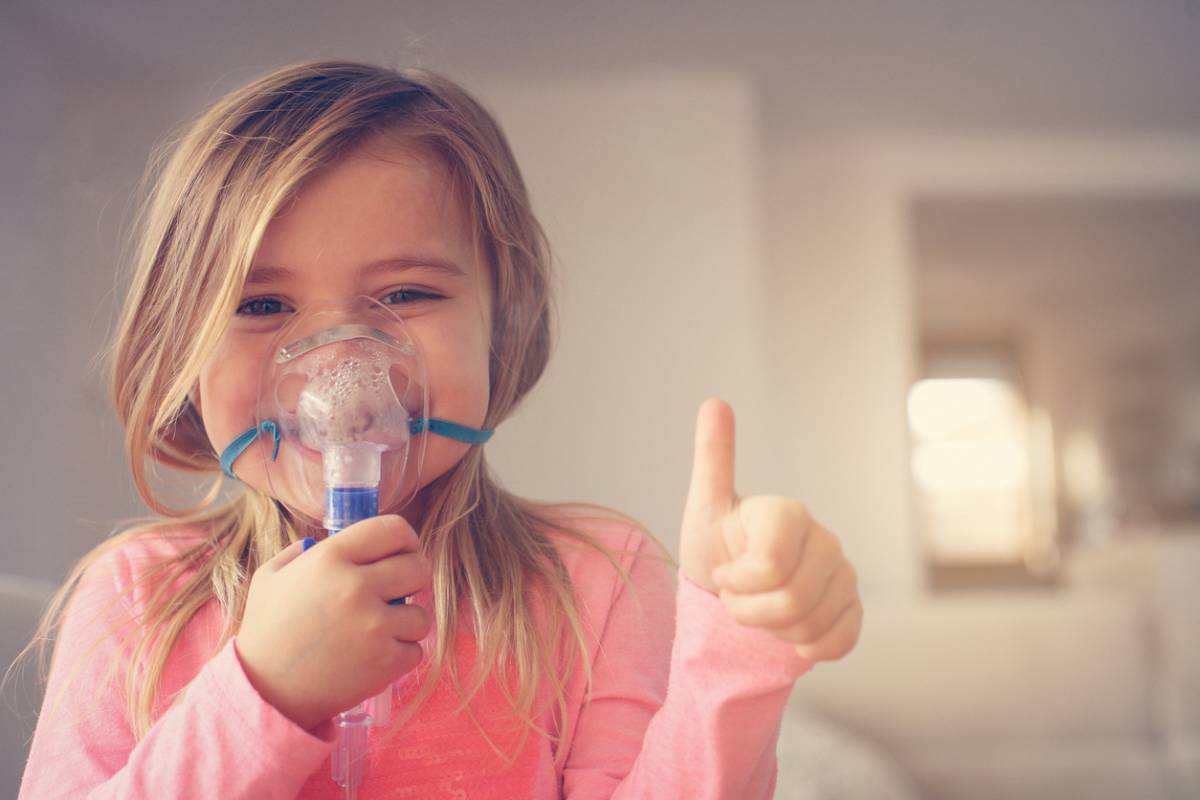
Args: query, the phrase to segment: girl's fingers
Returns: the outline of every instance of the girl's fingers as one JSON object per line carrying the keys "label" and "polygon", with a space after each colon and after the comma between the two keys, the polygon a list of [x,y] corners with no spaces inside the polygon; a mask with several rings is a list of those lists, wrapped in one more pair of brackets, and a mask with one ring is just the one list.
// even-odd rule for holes
{"label": "girl's fingers", "polygon": [[431,580],[432,568],[427,556],[417,553],[406,553],[381,559],[371,564],[359,567],[367,572],[370,583],[379,597],[388,600],[413,594],[427,586]]}
{"label": "girl's fingers", "polygon": [[[821,560],[838,560],[841,556],[840,545],[835,536],[818,524],[807,524],[807,513],[799,503],[792,503],[795,507],[778,506],[773,516],[790,517],[795,521],[792,525],[780,524],[765,543],[760,541],[756,547],[733,560],[714,569],[712,573],[713,581],[720,588],[743,594],[763,593],[783,587],[797,570],[808,564],[811,571]],[[753,498],[742,502],[743,506],[753,500],[775,498]]]}
{"label": "girl's fingers", "polygon": [[714,569],[712,573],[713,582],[720,588],[743,594],[759,593],[777,588],[780,584],[778,567],[754,555],[745,554]]}
{"label": "girl's fingers", "polygon": [[817,557],[813,554],[806,554],[799,567],[783,587],[772,591],[759,593],[740,593],[725,589],[719,593],[722,601],[731,614],[742,624],[758,627],[780,628],[796,623],[809,615],[827,592],[832,578],[845,560]]}
{"label": "girl's fingers", "polygon": [[858,640],[861,630],[863,615],[862,603],[856,599],[839,617],[832,628],[815,643],[796,645],[797,652],[804,658],[814,662],[840,659],[852,650]]}
{"label": "girl's fingers", "polygon": [[414,642],[396,640],[393,653],[394,657],[393,670],[399,673],[406,673],[419,666],[423,658],[423,651],[420,645]]}
{"label": "girl's fingers", "polygon": [[763,592],[780,588],[796,570],[815,540],[817,546],[823,545],[819,538],[830,535],[817,529],[803,504],[786,497],[766,496],[755,496],[738,501],[737,517],[744,532],[745,550],[738,558],[713,570],[713,580],[720,586],[740,593]]}
{"label": "girl's fingers", "polygon": [[804,618],[790,625],[778,628],[768,628],[776,637],[801,644],[810,644],[816,642],[834,627],[840,617],[857,599],[857,576],[850,564],[846,563],[834,575],[826,592],[814,610]]}
{"label": "girl's fingers", "polygon": [[277,572],[296,558],[303,552],[303,545],[302,541],[294,541],[262,565],[260,568],[268,572]]}
{"label": "girl's fingers", "polygon": [[420,606],[409,604],[392,607],[396,610],[389,612],[389,625],[392,638],[399,642],[412,643],[419,642],[428,635],[431,625],[428,613]]}
{"label": "girl's fingers", "polygon": [[334,536],[330,536],[322,545],[326,552],[333,551],[343,560],[356,564],[369,564],[396,554],[418,552],[420,545],[416,532],[404,518],[394,514],[387,514],[366,519],[349,526]]}

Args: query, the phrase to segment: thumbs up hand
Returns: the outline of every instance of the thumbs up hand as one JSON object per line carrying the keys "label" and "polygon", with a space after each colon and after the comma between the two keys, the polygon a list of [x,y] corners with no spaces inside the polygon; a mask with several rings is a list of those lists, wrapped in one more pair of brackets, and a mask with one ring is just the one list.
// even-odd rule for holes
{"label": "thumbs up hand", "polygon": [[681,529],[680,560],[685,577],[719,597],[726,608],[740,624],[765,629],[781,639],[795,643],[799,654],[810,661],[836,660],[848,654],[858,641],[863,615],[855,569],[843,555],[837,538],[811,517],[803,504],[789,498],[774,496],[738,497],[734,492],[734,422],[731,408],[723,401],[711,399],[702,404],[697,419],[693,471]]}

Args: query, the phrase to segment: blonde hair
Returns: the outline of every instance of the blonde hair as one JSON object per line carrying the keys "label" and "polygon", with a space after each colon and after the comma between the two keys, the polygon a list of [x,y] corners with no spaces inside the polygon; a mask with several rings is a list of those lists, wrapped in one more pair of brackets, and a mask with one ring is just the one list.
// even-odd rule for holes
{"label": "blonde hair", "polygon": [[[492,428],[507,418],[539,379],[549,359],[553,318],[548,248],[507,141],[492,116],[459,86],[427,71],[390,69],[352,62],[312,62],[280,68],[225,96],[193,122],[155,179],[155,161],[146,175],[153,187],[140,211],[134,273],[113,347],[112,392],[135,485],[149,507],[166,519],[139,526],[104,541],[78,563],[46,612],[34,642],[44,642],[62,618],[67,601],[91,564],[132,537],[168,536],[174,528],[198,526],[207,539],[156,566],[145,578],[168,577],[150,597],[125,680],[130,726],[139,741],[154,723],[155,702],[166,659],[188,621],[215,597],[226,624],[218,648],[237,632],[254,569],[307,532],[279,502],[249,487],[220,506],[223,482],[218,460],[189,394],[230,320],[257,247],[269,222],[305,179],[374,134],[391,134],[432,149],[448,166],[467,203],[492,273],[494,310],[490,360],[490,404],[483,426]],[[433,612],[439,634],[424,686],[405,716],[411,716],[445,673],[469,713],[469,701],[491,675],[513,677],[517,690],[498,680],[516,718],[526,723],[517,751],[537,724],[539,691],[546,688],[562,730],[568,717],[566,682],[580,664],[590,685],[590,660],[571,579],[547,531],[554,530],[605,555],[627,581],[617,554],[594,537],[563,523],[560,508],[521,499],[499,487],[478,445],[427,488],[427,511],[419,532],[423,549],[434,563]],[[151,486],[148,463],[215,479],[199,503],[180,509],[166,504]],[[478,655],[472,681],[465,680],[454,659],[455,631],[469,621],[478,640]],[[551,613],[536,613],[534,597]],[[601,516],[622,516],[593,506]]]}

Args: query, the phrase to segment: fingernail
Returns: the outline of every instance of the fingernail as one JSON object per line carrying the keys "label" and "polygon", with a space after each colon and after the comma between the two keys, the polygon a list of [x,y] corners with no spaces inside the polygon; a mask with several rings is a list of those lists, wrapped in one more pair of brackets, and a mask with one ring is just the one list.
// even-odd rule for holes
{"label": "fingernail", "polygon": [[304,537],[302,547],[302,552],[306,551],[316,543],[316,540],[312,537]]}

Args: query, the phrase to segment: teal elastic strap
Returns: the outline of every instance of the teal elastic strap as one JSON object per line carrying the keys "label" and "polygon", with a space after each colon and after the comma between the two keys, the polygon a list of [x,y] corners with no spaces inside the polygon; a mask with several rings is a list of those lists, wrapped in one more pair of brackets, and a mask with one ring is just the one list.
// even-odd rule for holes
{"label": "teal elastic strap", "polygon": [[410,434],[417,435],[428,429],[429,432],[469,444],[481,444],[487,442],[493,435],[495,429],[475,429],[444,420],[423,418],[410,420]]}
{"label": "teal elastic strap", "polygon": [[232,466],[237,459],[255,440],[260,433],[270,433],[273,437],[273,443],[272,462],[277,458],[280,445],[280,435],[276,423],[268,419],[245,431],[225,449],[220,458],[220,464],[223,472],[230,479],[237,480],[237,476],[232,472]]}
{"label": "teal elastic strap", "polygon": [[[487,442],[494,433],[494,429],[481,430],[468,427],[444,420],[423,418],[410,420],[410,433],[414,436],[426,431],[469,444],[481,444]],[[225,449],[220,458],[220,464],[223,472],[229,479],[238,480],[231,468],[237,459],[255,440],[262,433],[270,433],[273,437],[272,461],[276,460],[280,445],[280,436],[276,422],[267,420],[249,429],[239,436]]]}

